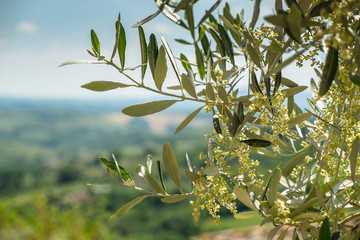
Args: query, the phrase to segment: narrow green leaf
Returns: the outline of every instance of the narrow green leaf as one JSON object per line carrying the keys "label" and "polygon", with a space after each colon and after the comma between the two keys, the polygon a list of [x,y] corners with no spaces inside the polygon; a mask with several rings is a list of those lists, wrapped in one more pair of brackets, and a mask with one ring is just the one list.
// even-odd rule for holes
{"label": "narrow green leaf", "polygon": [[119,171],[116,165],[112,162],[107,160],[108,159],[102,158],[100,157],[99,159],[104,165],[112,170],[117,173],[125,179],[125,180],[132,179],[128,172],[123,167],[119,166],[120,172]]}
{"label": "narrow green leaf", "polygon": [[206,86],[206,95],[210,100],[214,101],[216,100],[215,95],[214,89],[213,88],[211,84],[212,83],[207,83]]}
{"label": "narrow green leaf", "polygon": [[187,177],[193,182],[194,182],[200,178],[200,175],[195,172],[194,172],[187,170],[185,172]]}
{"label": "narrow green leaf", "polygon": [[193,44],[183,39],[174,39],[176,42],[187,45],[191,45]]}
{"label": "narrow green leaf", "polygon": [[271,145],[271,142],[266,140],[260,139],[249,139],[245,140],[243,140],[239,141],[253,147],[267,147]]}
{"label": "narrow green leaf", "polygon": [[277,64],[273,69],[269,69],[269,71],[266,75],[265,77],[268,77],[279,72],[280,71],[295,60],[307,49],[305,48],[295,54],[289,58],[282,62]]}
{"label": "narrow green leaf", "polygon": [[118,54],[120,59],[121,67],[124,68],[125,64],[125,59],[126,41],[126,37],[124,28],[122,24],[120,22],[120,29],[118,45]]}
{"label": "narrow green leaf", "polygon": [[323,208],[323,211],[327,212],[327,208],[325,204],[324,195],[322,192],[322,190],[319,182],[317,182],[316,185],[315,189],[316,191],[316,195],[319,201],[320,206]]}
{"label": "narrow green leaf", "polygon": [[275,227],[269,231],[267,238],[268,240],[272,240],[278,232],[280,230],[281,226],[276,226],[278,227]]}
{"label": "narrow green leaf", "polygon": [[262,69],[261,64],[261,62],[259,56],[259,52],[255,50],[252,45],[248,43],[246,46],[247,51],[250,57],[250,58],[255,65],[260,69]]}
{"label": "narrow green leaf", "polygon": [[158,159],[156,162],[157,168],[157,172],[158,178],[164,191],[166,192],[166,188],[164,183],[163,176],[161,168],[161,163]]}
{"label": "narrow green leaf", "polygon": [[161,198],[161,201],[165,203],[174,203],[182,201],[186,199],[190,196],[192,195],[190,194],[178,194],[176,195],[172,195]]}
{"label": "narrow green leaf", "polygon": [[228,98],[225,88],[222,86],[218,86],[218,95],[220,99],[225,103],[223,104],[229,104]]}
{"label": "narrow green leaf", "polygon": [[195,37],[195,33],[194,32],[195,28],[194,24],[193,7],[193,5],[191,4],[189,4],[185,6],[185,16],[188,23],[189,30],[193,38]]}
{"label": "narrow green leaf", "polygon": [[146,184],[151,188],[154,193],[159,193],[165,195],[166,193],[164,190],[164,189],[155,178],[150,172],[148,172],[150,171],[140,164],[136,167],[135,171],[139,174],[138,175],[143,178]]}
{"label": "narrow green leaf", "polygon": [[148,52],[148,57],[149,65],[153,78],[155,74],[155,72],[156,63],[158,56],[158,47],[156,38],[154,34],[151,34],[149,39]]}
{"label": "narrow green leaf", "polygon": [[191,65],[190,67],[189,61],[185,55],[184,54],[180,54],[180,58],[183,66],[186,71],[189,72],[187,71],[192,70]]}
{"label": "narrow green leaf", "polygon": [[232,45],[232,41],[231,41],[229,36],[226,31],[222,25],[218,24],[218,30],[220,37],[222,40],[225,50],[227,56],[229,57],[232,64],[235,65],[234,54],[233,46]]}
{"label": "narrow green leaf", "polygon": [[269,192],[269,205],[272,206],[277,198],[278,189],[282,172],[280,168],[277,168],[273,170],[272,175],[270,187]]}
{"label": "narrow green leaf", "polygon": [[243,103],[240,101],[238,105],[237,114],[239,121],[240,126],[243,122],[245,117],[244,114],[244,110]]}
{"label": "narrow green leaf", "polygon": [[338,49],[331,46],[330,45],[323,70],[319,88],[319,96],[322,96],[326,94],[330,88],[331,85],[335,77],[336,71],[337,73],[338,63]]}
{"label": "narrow green leaf", "polygon": [[143,81],[146,72],[147,66],[147,60],[148,56],[147,55],[148,53],[146,40],[144,32],[142,27],[140,25],[138,28],[139,40],[140,40],[141,54],[141,64],[142,62],[141,71],[141,77]]}
{"label": "narrow green leaf", "polygon": [[358,136],[357,136],[353,143],[352,142],[351,148],[350,159],[350,163],[351,177],[355,184],[355,182],[356,168],[358,160],[358,154],[360,146],[360,140]]}
{"label": "narrow green leaf", "polygon": [[282,90],[283,94],[284,92],[285,97],[290,97],[295,95],[307,89],[307,86],[296,86],[298,87],[294,87]]}
{"label": "narrow green leaf", "polygon": [[187,93],[194,98],[198,99],[197,98],[196,91],[194,83],[187,75],[183,73],[181,76],[181,81],[182,85]]}
{"label": "narrow green leaf", "polygon": [[97,36],[94,30],[92,28],[91,31],[91,40],[93,51],[99,55],[100,55],[100,44]]}
{"label": "narrow green leaf", "polygon": [[123,88],[132,86],[133,85],[129,85],[118,82],[106,81],[93,81],[93,82],[83,85],[80,87],[85,88],[94,91],[105,91],[112,90],[118,88]]}
{"label": "narrow green leaf", "polygon": [[115,24],[116,33],[115,34],[115,42],[111,58],[112,61],[113,59],[114,58],[118,48],[118,45],[120,33],[120,14],[119,12],[118,19]]}
{"label": "narrow green leaf", "polygon": [[130,202],[124,205],[119,209],[118,210],[115,214],[110,217],[112,218],[116,218],[121,216],[130,209],[138,204],[142,201],[147,197],[151,195],[143,195],[136,198]]}
{"label": "narrow green leaf", "polygon": [[179,190],[181,190],[180,177],[178,165],[175,155],[175,154],[172,148],[168,142],[166,142],[163,147],[163,158],[164,164],[166,171],[169,176],[173,181],[175,183]]}
{"label": "narrow green leaf", "polygon": [[251,23],[250,22],[249,28],[252,29],[254,28],[259,16],[260,10],[260,6],[261,0],[255,0],[254,2],[253,13]]}
{"label": "narrow green leaf", "polygon": [[281,80],[281,84],[285,85],[287,87],[291,88],[299,86],[298,84],[286,78],[282,77]]}
{"label": "narrow green leaf", "polygon": [[198,28],[204,21],[212,16],[211,13],[218,7],[222,0],[217,0],[217,2],[216,2],[211,6],[209,10],[207,10],[205,14],[200,20],[197,25]]}
{"label": "narrow green leaf", "polygon": [[195,50],[197,66],[199,74],[201,79],[203,79],[205,75],[205,67],[204,62],[203,55],[197,44],[195,42]]}
{"label": "narrow green leaf", "polygon": [[142,25],[151,20],[161,13],[161,10],[158,10],[158,11],[142,20],[139,22],[138,22],[131,27],[135,28],[138,27]]}
{"label": "narrow green leaf", "polygon": [[142,104],[139,104],[128,107],[122,110],[122,112],[126,115],[136,117],[148,115],[156,113],[161,111],[171,106],[178,101],[176,100],[163,100],[159,101],[155,101]]}
{"label": "narrow green leaf", "polygon": [[255,92],[261,93],[262,95],[262,92],[258,82],[257,79],[255,71],[252,71],[252,72],[250,76],[250,80],[251,84],[253,87],[253,89],[251,89]]}
{"label": "narrow green leaf", "polygon": [[284,177],[290,176],[289,175],[292,171],[304,158],[306,154],[306,151],[305,151],[298,154],[294,157],[286,162],[286,163],[282,168],[282,173]]}
{"label": "narrow green leaf", "polygon": [[330,227],[330,223],[328,217],[324,217],[326,218],[324,219],[322,224],[321,225],[319,232],[319,240],[330,240],[331,238]]}
{"label": "narrow green leaf", "polygon": [[226,56],[225,47],[223,42],[219,36],[214,29],[210,28],[209,31],[215,41],[217,45],[217,47],[219,50],[221,57],[225,57]]}
{"label": "narrow green leaf", "polygon": [[72,61],[67,61],[59,65],[59,67],[66,66],[66,65],[81,64],[104,64],[107,62],[103,61],[99,61],[87,60],[70,60]]}
{"label": "narrow green leaf", "polygon": [[203,106],[199,108],[186,117],[185,121],[184,119],[183,121],[177,128],[175,132],[176,135],[179,132],[188,125],[201,110],[203,107]]}
{"label": "narrow green leaf", "polygon": [[295,125],[303,122],[304,121],[309,119],[312,115],[312,113],[307,112],[302,114],[301,114],[289,120],[288,124],[293,125]]}
{"label": "narrow green leaf", "polygon": [[180,83],[181,79],[178,67],[174,56],[171,50],[171,49],[166,41],[162,35],[161,38],[161,39],[164,47],[172,65],[174,71]]}
{"label": "narrow green leaf", "polygon": [[177,12],[182,9],[186,9],[184,8],[193,0],[181,0],[176,6],[174,10],[174,12]]}
{"label": "narrow green leaf", "polygon": [[240,188],[237,186],[235,186],[233,190],[234,193],[240,202],[241,202],[246,206],[251,209],[257,212],[258,210],[254,205],[247,192],[241,188]]}
{"label": "narrow green leaf", "polygon": [[287,16],[286,14],[285,21],[287,26],[285,29],[286,31],[293,40],[300,43],[301,41],[300,35],[302,19],[303,18],[301,9],[299,7],[297,3],[293,2],[290,7],[290,12]]}
{"label": "narrow green leaf", "polygon": [[299,206],[295,209],[288,215],[290,219],[291,218],[292,218],[307,211],[309,208],[313,206],[313,205],[318,203],[318,201],[317,197],[311,199],[306,201]]}
{"label": "narrow green leaf", "polygon": [[158,90],[161,91],[163,83],[164,83],[166,77],[167,71],[167,63],[166,59],[164,46],[162,45],[159,50],[158,57],[157,57],[155,69],[154,74],[154,78],[155,84]]}
{"label": "narrow green leaf", "polygon": [[273,95],[275,95],[281,84],[281,79],[282,79],[281,75],[282,77],[281,71],[277,73],[275,77],[275,85],[273,91]]}

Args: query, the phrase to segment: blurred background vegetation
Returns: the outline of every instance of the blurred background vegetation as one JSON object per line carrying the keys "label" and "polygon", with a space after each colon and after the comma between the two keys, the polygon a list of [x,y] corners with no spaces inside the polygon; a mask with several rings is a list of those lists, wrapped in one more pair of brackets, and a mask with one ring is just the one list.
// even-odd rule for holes
{"label": "blurred background vegetation", "polygon": [[[156,199],[147,199],[119,219],[110,219],[111,215],[121,206],[134,198],[136,193],[123,188],[112,181],[98,159],[100,156],[110,159],[113,153],[119,162],[135,177],[134,169],[137,163],[145,164],[147,154],[152,154],[156,160],[160,159],[163,142],[169,141],[175,150],[180,167],[185,171],[186,163],[185,156],[187,152],[194,165],[201,166],[198,157],[201,152],[207,153],[207,144],[202,136],[212,131],[211,116],[201,114],[184,130],[175,136],[174,132],[178,124],[193,110],[179,107],[150,117],[140,118],[129,118],[121,114],[120,110],[124,107],[120,101],[70,100],[25,100],[2,98],[0,104],[0,240],[27,239],[171,239],[186,239],[204,232],[246,227],[260,223],[260,218],[236,219],[231,215],[224,215],[221,226],[216,226],[204,212],[199,226],[194,226],[191,213],[192,209],[188,201],[167,205]],[[278,164],[270,159],[263,159],[259,156],[263,172]],[[245,210],[240,204],[239,208]]]}

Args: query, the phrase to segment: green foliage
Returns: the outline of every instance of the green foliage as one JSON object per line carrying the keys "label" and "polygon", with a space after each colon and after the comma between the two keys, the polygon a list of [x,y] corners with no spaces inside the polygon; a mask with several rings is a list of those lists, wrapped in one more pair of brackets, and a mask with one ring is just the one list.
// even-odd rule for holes
{"label": "green foliage", "polygon": [[[155,88],[142,80],[138,81],[126,73],[126,69],[100,55],[100,45],[93,30],[91,38],[95,57],[118,70],[136,87],[173,99],[134,105],[124,109],[122,113],[137,117],[159,112],[179,101],[190,101],[199,103],[203,106],[189,115],[176,130],[176,134],[192,121],[201,109],[212,113],[214,131],[205,137],[208,144],[207,154],[199,154],[204,165],[195,169],[188,159],[186,174],[190,181],[191,190],[187,193],[182,192],[181,176],[173,150],[167,142],[163,148],[163,159],[167,175],[171,178],[182,194],[171,194],[164,186],[161,169],[158,164],[158,181],[153,177],[150,164],[146,167],[138,165],[137,172],[150,190],[135,185],[130,187],[145,194],[120,208],[120,215],[147,197],[160,197],[165,202],[176,202],[194,194],[195,199],[190,201],[193,208],[193,221],[198,224],[201,209],[207,209],[216,223],[220,223],[220,207],[224,207],[234,214],[238,212],[236,198],[265,219],[261,223],[272,222],[275,227],[269,232],[268,239],[273,239],[278,233],[278,239],[284,239],[289,227],[294,227],[293,235],[296,240],[301,232],[302,238],[321,239],[337,238],[356,237],[359,228],[355,225],[353,233],[348,233],[348,225],[351,219],[359,218],[359,153],[360,119],[359,112],[360,90],[358,84],[360,50],[359,43],[359,1],[286,1],[287,9],[283,9],[282,1],[275,0],[276,15],[264,17],[272,26],[265,24],[257,25],[261,1],[255,1],[252,19],[248,26],[243,18],[243,13],[232,15],[229,4],[225,5],[218,20],[212,14],[222,1],[216,1],[196,23],[194,17],[195,0],[180,1],[156,1],[158,11],[134,26],[140,26],[162,13],[173,22],[186,29],[191,40],[177,39],[178,43],[192,47],[195,63],[191,63],[182,53],[179,59],[187,72],[181,74],[177,67],[176,59],[166,41],[162,38],[163,45],[158,48],[155,34],[151,34],[147,54]],[[319,87],[313,79],[310,84],[313,97],[308,101],[310,110],[304,113],[295,101],[295,96],[307,89],[282,76],[284,67],[296,63],[300,68],[305,60],[309,60],[319,77]],[[256,171],[259,164],[257,156],[249,153],[260,153],[280,161],[270,173],[265,176]],[[169,58],[180,85],[163,88],[166,84],[167,68],[165,51]],[[248,80],[248,95],[238,96],[240,90],[237,84],[245,76]],[[327,49],[325,62],[316,58]],[[140,45],[144,53],[144,36],[140,33]],[[282,226],[287,226],[286,230],[279,233]],[[183,12],[184,20],[176,13]],[[142,56],[142,66],[147,64]],[[315,120],[310,122],[312,116]]]}

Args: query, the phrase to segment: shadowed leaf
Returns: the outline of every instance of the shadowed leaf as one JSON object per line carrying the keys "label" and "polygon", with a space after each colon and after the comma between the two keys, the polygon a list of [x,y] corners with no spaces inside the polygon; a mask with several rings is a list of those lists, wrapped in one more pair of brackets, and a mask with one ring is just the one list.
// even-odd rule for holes
{"label": "shadowed leaf", "polygon": [[331,85],[335,77],[336,71],[337,73],[338,61],[338,49],[331,46],[330,45],[329,49],[325,62],[320,82],[319,91],[319,96],[322,96],[326,94],[330,88]]}
{"label": "shadowed leaf", "polygon": [[168,142],[166,142],[163,147],[163,158],[164,164],[166,171],[169,176],[173,181],[175,183],[179,190],[181,190],[180,177],[178,164],[176,159],[175,154],[172,148]]}
{"label": "shadowed leaf", "polygon": [[157,89],[161,91],[163,83],[164,83],[166,77],[167,71],[167,64],[166,59],[164,46],[162,45],[159,50],[158,57],[157,57],[155,69],[154,74],[154,79]]}
{"label": "shadowed leaf", "polygon": [[147,197],[150,195],[143,195],[136,198],[130,202],[124,205],[119,209],[118,210],[115,214],[110,217],[112,218],[116,218],[121,216],[130,209],[138,204],[142,201]]}
{"label": "shadowed leaf", "polygon": [[188,116],[186,118],[177,128],[175,132],[176,135],[179,132],[188,125],[201,110],[204,107],[201,107],[199,108],[193,112]]}

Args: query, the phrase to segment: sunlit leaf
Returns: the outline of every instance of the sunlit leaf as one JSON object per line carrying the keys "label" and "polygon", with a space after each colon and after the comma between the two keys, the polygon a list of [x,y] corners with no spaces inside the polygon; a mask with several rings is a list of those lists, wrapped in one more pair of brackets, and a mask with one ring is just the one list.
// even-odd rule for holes
{"label": "sunlit leaf", "polygon": [[139,22],[138,22],[131,27],[135,28],[138,27],[142,25],[151,20],[161,13],[161,10],[158,10],[158,11],[142,20]]}
{"label": "sunlit leaf", "polygon": [[120,30],[118,44],[118,54],[120,59],[121,67],[124,68],[125,62],[125,58],[126,42],[126,38],[125,31],[123,26],[119,21],[120,26]]}
{"label": "sunlit leaf", "polygon": [[115,214],[110,217],[112,218],[116,218],[121,216],[130,209],[138,204],[142,201],[147,197],[151,195],[143,195],[136,198],[130,202],[124,205],[119,209],[118,210]]}
{"label": "sunlit leaf", "polygon": [[200,178],[200,175],[195,172],[194,172],[187,170],[185,172],[187,177],[193,182],[194,182]]}
{"label": "sunlit leaf", "polygon": [[295,95],[307,89],[307,86],[298,86],[294,87],[282,90],[283,94],[284,92],[285,97],[290,97]]}
{"label": "sunlit leaf", "polygon": [[193,0],[181,0],[176,6],[174,10],[174,12],[177,12],[182,9],[186,9],[184,8]]}
{"label": "sunlit leaf", "polygon": [[145,74],[147,67],[147,60],[148,56],[147,55],[148,53],[146,40],[144,32],[142,27],[140,25],[138,28],[139,40],[140,40],[141,54],[141,64],[142,62],[141,71],[141,78],[144,79]]}
{"label": "sunlit leaf", "polygon": [[319,96],[322,96],[326,94],[330,88],[331,85],[335,77],[336,71],[337,73],[338,61],[338,53],[339,53],[338,49],[331,46],[330,45],[328,52],[325,62],[325,64],[322,72],[322,76],[320,81],[319,92]]}
{"label": "sunlit leaf", "polygon": [[187,75],[183,73],[181,76],[181,81],[182,85],[187,93],[194,98],[198,99],[197,98],[196,91],[194,83]]}
{"label": "sunlit leaf", "polygon": [[199,108],[193,112],[188,116],[186,118],[177,128],[175,132],[176,135],[179,132],[188,125],[201,110],[204,107],[201,107]]}
{"label": "sunlit leaf", "polygon": [[186,199],[190,196],[192,195],[190,194],[179,194],[177,195],[172,195],[161,198],[161,201],[165,203],[174,203],[182,201]]}
{"label": "sunlit leaf", "polygon": [[174,56],[171,49],[166,41],[162,35],[161,38],[163,45],[165,48],[167,54],[169,58],[174,71],[180,83],[181,79],[178,67]]}
{"label": "sunlit leaf", "polygon": [[183,39],[174,39],[176,42],[187,45],[190,45],[193,44]]}
{"label": "sunlit leaf", "polygon": [[172,148],[168,142],[166,142],[163,147],[163,158],[164,164],[166,171],[170,178],[171,178],[178,188],[180,191],[181,187],[180,180],[180,176],[178,164],[176,159],[175,154]]}
{"label": "sunlit leaf", "polygon": [[163,83],[164,83],[166,77],[167,71],[167,63],[166,59],[164,46],[162,45],[159,50],[154,73],[154,79],[157,89],[161,91]]}
{"label": "sunlit leaf", "polygon": [[139,174],[138,175],[143,178],[148,187],[149,187],[152,189],[153,193],[159,193],[165,195],[166,193],[164,189],[155,178],[150,172],[148,172],[150,171],[140,164],[136,167],[135,171]]}
{"label": "sunlit leaf", "polygon": [[210,8],[208,11],[207,9],[205,15],[201,18],[197,25],[198,28],[206,19],[210,17],[212,12],[216,9],[221,2],[223,0],[217,0]]}
{"label": "sunlit leaf", "polygon": [[213,165],[209,165],[211,166],[206,166],[203,170],[204,174],[206,174],[208,176],[214,176],[218,174],[219,174],[220,171],[219,166]]}
{"label": "sunlit leaf", "polygon": [[104,64],[107,62],[103,61],[99,61],[87,60],[70,60],[72,61],[67,61],[59,65],[59,67],[66,66],[66,65],[81,64]]}
{"label": "sunlit leaf", "polygon": [[171,106],[178,101],[176,100],[163,100],[159,101],[155,101],[142,104],[139,104],[128,107],[122,110],[122,112],[126,115],[136,117],[148,115],[156,113],[161,111]]}
{"label": "sunlit leaf", "polygon": [[303,152],[299,153],[294,157],[286,162],[286,163],[282,168],[282,175],[285,177],[289,176],[292,171],[304,158],[307,152],[304,150]]}
{"label": "sunlit leaf", "polygon": [[206,86],[206,94],[209,99],[213,101],[217,100],[215,98],[215,93],[213,88],[211,84],[212,83],[207,83]]}
{"label": "sunlit leaf", "polygon": [[85,88],[94,91],[105,91],[112,90],[118,88],[123,88],[132,86],[133,85],[129,85],[118,82],[106,81],[93,81],[93,82],[83,85],[80,87]]}
{"label": "sunlit leaf", "polygon": [[94,30],[92,28],[91,31],[91,40],[93,51],[99,55],[100,55],[100,44],[97,36]]}
{"label": "sunlit leaf", "polygon": [[222,86],[218,86],[218,95],[221,100],[226,104],[229,104],[227,93],[224,87]]}
{"label": "sunlit leaf", "polygon": [[237,186],[235,186],[233,190],[234,194],[235,194],[239,201],[249,208],[255,211],[258,211],[254,205],[247,192],[241,188],[240,188]]}
{"label": "sunlit leaf", "polygon": [[293,118],[288,121],[288,124],[293,125],[295,125],[303,122],[304,121],[309,119],[312,115],[312,113],[307,112],[302,114],[301,114]]}
{"label": "sunlit leaf", "polygon": [[155,74],[155,72],[156,63],[158,56],[158,47],[156,38],[154,34],[151,34],[149,40],[149,44],[147,49],[148,51],[148,57],[149,65],[153,78]]}
{"label": "sunlit leaf", "polygon": [[273,170],[272,175],[269,192],[269,205],[272,206],[277,198],[278,187],[280,182],[280,177],[281,179],[282,172],[280,168],[277,168]]}

